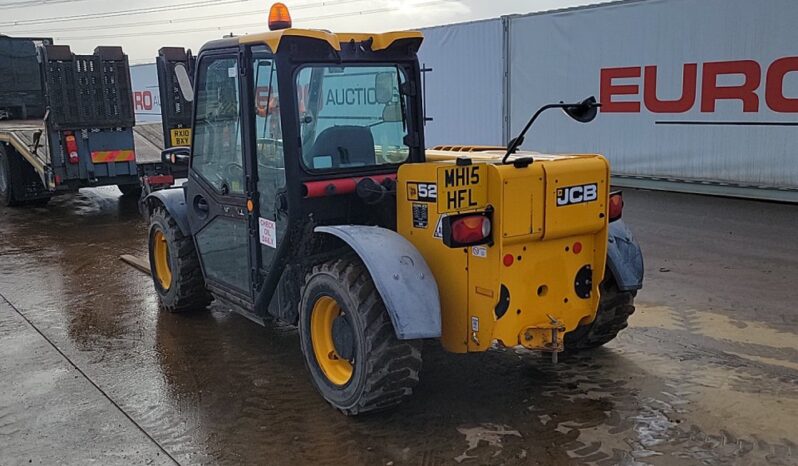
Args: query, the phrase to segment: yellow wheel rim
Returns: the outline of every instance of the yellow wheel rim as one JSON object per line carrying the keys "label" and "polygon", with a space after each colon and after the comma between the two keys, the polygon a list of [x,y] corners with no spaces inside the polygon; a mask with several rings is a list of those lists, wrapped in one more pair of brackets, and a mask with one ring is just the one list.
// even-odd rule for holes
{"label": "yellow wheel rim", "polygon": [[336,300],[328,296],[323,296],[315,302],[310,319],[311,342],[317,363],[328,380],[335,385],[344,385],[352,378],[353,368],[351,362],[340,357],[335,350],[332,331],[334,320],[343,313]]}
{"label": "yellow wheel rim", "polygon": [[169,262],[169,250],[167,241],[162,231],[159,230],[155,232],[153,244],[153,260],[155,268],[155,277],[158,281],[163,289],[167,290],[170,288],[172,280],[172,274]]}

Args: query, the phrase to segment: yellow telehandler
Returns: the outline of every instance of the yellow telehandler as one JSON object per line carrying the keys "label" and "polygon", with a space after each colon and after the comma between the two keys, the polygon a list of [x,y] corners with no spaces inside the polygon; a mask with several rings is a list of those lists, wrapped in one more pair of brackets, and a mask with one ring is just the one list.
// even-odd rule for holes
{"label": "yellow telehandler", "polygon": [[558,108],[580,122],[592,121],[599,105],[593,99],[571,104],[551,104],[540,109],[508,147],[449,146],[425,150],[421,74],[417,58],[423,35],[417,32],[335,34],[327,31],[292,28],[286,7],[277,3],[270,12],[270,32],[220,39],[206,44],[198,54],[192,88],[182,94],[192,96],[194,108],[191,147],[173,147],[163,152],[164,162],[188,166],[188,181],[180,188],[157,191],[144,199],[149,216],[149,261],[155,289],[165,310],[174,312],[205,308],[213,298],[262,325],[272,318],[296,324],[309,373],[320,394],[333,406],[350,415],[392,407],[412,393],[422,364],[422,339],[438,339],[448,352],[484,352],[496,344],[557,353],[600,346],[616,336],[634,310],[633,297],[642,284],[643,265],[639,247],[623,222],[621,193],[611,193],[608,161],[598,154],[544,155],[518,149],[531,124],[545,109]]}

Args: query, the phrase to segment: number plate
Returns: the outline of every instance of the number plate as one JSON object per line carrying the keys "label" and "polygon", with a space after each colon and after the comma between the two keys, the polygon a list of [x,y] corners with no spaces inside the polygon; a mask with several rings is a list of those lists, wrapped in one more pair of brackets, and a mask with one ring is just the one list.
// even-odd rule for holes
{"label": "number plate", "polygon": [[448,166],[438,168],[437,176],[438,180],[437,206],[439,213],[445,213],[466,210],[482,209],[487,203],[487,164],[474,164],[465,166]]}
{"label": "number plate", "polygon": [[191,142],[191,128],[177,128],[170,130],[171,142],[171,147],[180,146],[190,146]]}

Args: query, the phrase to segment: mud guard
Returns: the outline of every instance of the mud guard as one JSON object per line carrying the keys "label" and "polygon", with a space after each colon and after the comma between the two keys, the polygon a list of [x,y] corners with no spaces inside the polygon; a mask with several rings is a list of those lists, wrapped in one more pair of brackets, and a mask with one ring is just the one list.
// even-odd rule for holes
{"label": "mud guard", "polygon": [[145,197],[144,204],[151,214],[152,210],[158,205],[163,205],[172,218],[174,218],[182,234],[186,236],[191,236],[191,230],[188,222],[185,198],[185,193],[183,187],[176,187],[174,188],[161,189],[151,193]]}
{"label": "mud guard", "polygon": [[609,224],[609,231],[607,257],[607,264],[620,291],[632,291],[642,288],[644,269],[642,253],[639,245],[633,237],[631,232],[622,220],[618,220]]}
{"label": "mud guard", "polygon": [[315,232],[334,235],[348,244],[359,256],[368,270],[384,302],[394,327],[398,339],[405,340],[427,338],[439,338],[441,334],[441,315],[439,291],[434,277],[424,258],[412,244],[396,232],[383,228],[371,226],[316,226]]}

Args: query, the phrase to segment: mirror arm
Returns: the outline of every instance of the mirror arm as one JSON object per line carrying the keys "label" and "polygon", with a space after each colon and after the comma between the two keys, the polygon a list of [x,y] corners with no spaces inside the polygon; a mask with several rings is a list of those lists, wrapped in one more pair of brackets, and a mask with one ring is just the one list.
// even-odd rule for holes
{"label": "mirror arm", "polygon": [[570,104],[558,103],[560,104],[548,104],[540,108],[531,118],[517,137],[513,139],[507,149],[507,151],[502,159],[502,164],[506,164],[508,157],[516,151],[522,142],[523,138],[539,115],[545,111],[554,108],[564,108],[574,105]]}

